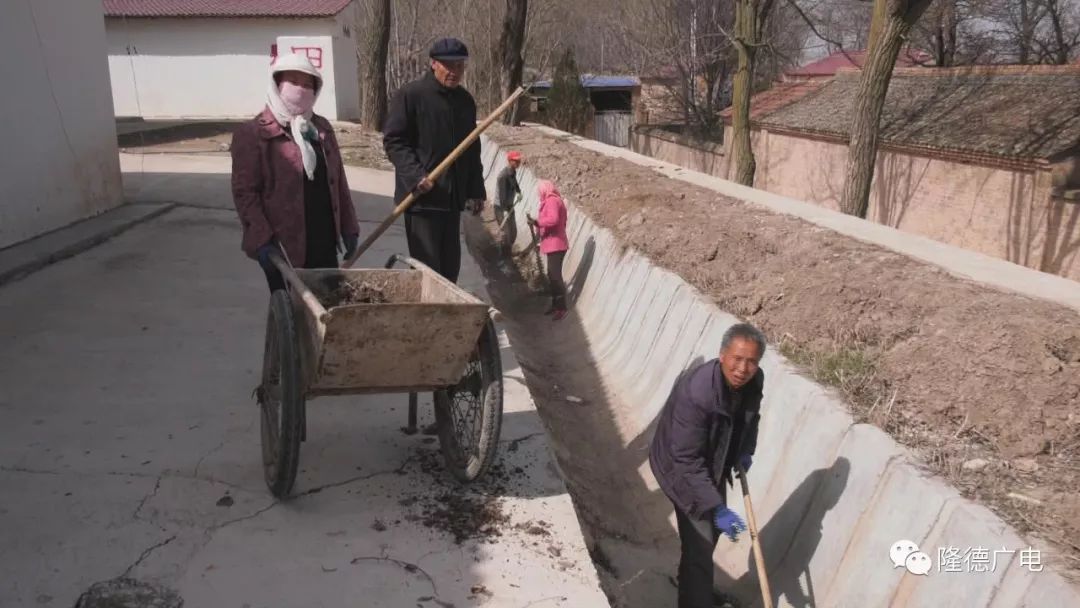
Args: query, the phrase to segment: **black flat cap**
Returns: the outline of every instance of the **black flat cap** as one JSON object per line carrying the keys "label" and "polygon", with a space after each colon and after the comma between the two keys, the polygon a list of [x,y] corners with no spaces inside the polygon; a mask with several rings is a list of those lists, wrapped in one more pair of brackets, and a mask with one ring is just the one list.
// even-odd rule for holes
{"label": "black flat cap", "polygon": [[461,41],[455,38],[443,38],[436,41],[432,46],[429,53],[430,58],[438,60],[455,61],[467,59],[469,55],[466,45]]}

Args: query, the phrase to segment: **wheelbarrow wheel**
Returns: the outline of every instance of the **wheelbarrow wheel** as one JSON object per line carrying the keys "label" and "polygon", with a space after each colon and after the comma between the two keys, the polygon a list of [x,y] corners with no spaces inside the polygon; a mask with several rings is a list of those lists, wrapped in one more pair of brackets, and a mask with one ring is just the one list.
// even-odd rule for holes
{"label": "wheelbarrow wheel", "polygon": [[477,345],[461,379],[455,386],[434,392],[434,402],[440,445],[448,470],[461,482],[471,482],[484,474],[495,458],[500,437],[503,405],[503,385],[498,339],[494,324],[489,320],[485,325],[478,340]]}
{"label": "wheelbarrow wheel", "polygon": [[259,391],[262,455],[265,482],[273,495],[279,498],[287,497],[292,490],[297,472],[305,403],[301,365],[292,305],[287,291],[282,289],[272,292],[268,316],[261,385]]}

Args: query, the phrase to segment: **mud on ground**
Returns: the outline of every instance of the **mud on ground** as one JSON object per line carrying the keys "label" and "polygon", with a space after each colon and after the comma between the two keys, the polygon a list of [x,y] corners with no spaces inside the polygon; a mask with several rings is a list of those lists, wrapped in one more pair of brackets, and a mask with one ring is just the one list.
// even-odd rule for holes
{"label": "mud on ground", "polygon": [[1031,538],[1032,544],[1075,579],[1080,570],[1080,396],[1080,313],[1061,306],[953,277],[934,266],[665,176],[624,160],[609,158],[534,130],[496,125],[487,134],[524,154],[526,166],[540,176],[555,181],[566,198],[582,212],[658,265],[676,272],[727,311],[762,328],[783,354],[816,380],[839,388],[857,420],[875,424],[909,447],[969,497],[982,502]]}

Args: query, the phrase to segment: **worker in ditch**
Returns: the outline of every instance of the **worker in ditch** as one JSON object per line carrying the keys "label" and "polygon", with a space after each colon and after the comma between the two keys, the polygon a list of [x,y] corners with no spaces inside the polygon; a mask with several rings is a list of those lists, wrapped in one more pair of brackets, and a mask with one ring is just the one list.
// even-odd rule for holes
{"label": "worker in ditch", "polygon": [[338,144],[331,125],[324,117],[314,114],[313,108],[322,86],[322,76],[305,55],[289,54],[278,58],[270,69],[266,106],[255,118],[239,126],[234,133],[231,146],[233,200],[242,224],[242,249],[257,260],[265,273],[271,292],[285,287],[283,278],[269,258],[273,252],[283,253],[292,266],[306,268],[337,268],[339,250],[347,258],[356,250],[359,228]]}
{"label": "worker in ditch", "polygon": [[553,321],[559,321],[567,315],[567,290],[563,275],[563,264],[568,247],[568,240],[566,231],[567,219],[567,208],[555,184],[548,180],[540,180],[537,189],[540,202],[537,219],[526,215],[529,226],[536,230],[540,250],[547,258],[547,270],[549,287],[551,294],[551,304],[544,315],[551,315]]}
{"label": "worker in ditch", "polygon": [[499,174],[497,180],[497,202],[494,209],[497,226],[504,230],[502,241],[508,249],[512,248],[516,238],[517,229],[514,214],[514,207],[522,193],[517,178],[517,169],[521,166],[522,156],[519,151],[510,151],[507,155],[507,165]]}
{"label": "worker in ditch", "polygon": [[401,87],[390,102],[383,132],[384,149],[395,170],[395,200],[401,202],[411,191],[420,195],[405,214],[405,225],[409,254],[451,281],[457,282],[461,262],[460,231],[460,213],[467,209],[476,214],[481,213],[486,195],[479,139],[474,143],[436,181],[427,177],[476,127],[476,105],[472,95],[461,85],[469,54],[465,43],[453,38],[444,38],[435,42],[429,50],[430,71],[420,78]]}
{"label": "worker in ditch", "polygon": [[764,335],[751,324],[739,323],[728,329],[722,339],[719,357],[686,371],[676,382],[660,415],[650,451],[650,466],[662,490],[674,505],[681,545],[681,557],[678,569],[678,608],[713,608],[713,553],[720,536],[725,534],[733,543],[746,528],[741,517],[727,506],[725,483],[732,484],[732,469],[749,470],[756,446],[764,377],[758,366],[766,347]]}

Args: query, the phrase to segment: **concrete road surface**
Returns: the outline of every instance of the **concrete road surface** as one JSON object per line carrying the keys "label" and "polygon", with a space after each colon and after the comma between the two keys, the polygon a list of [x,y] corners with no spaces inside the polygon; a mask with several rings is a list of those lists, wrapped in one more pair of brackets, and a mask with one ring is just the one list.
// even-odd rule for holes
{"label": "concrete road surface", "polygon": [[[607,606],[565,488],[555,470],[541,425],[504,335],[506,403],[499,468],[487,484],[465,490],[448,480],[433,438],[400,433],[407,412],[405,395],[323,398],[309,402],[308,440],[302,447],[296,499],[276,503],[262,482],[257,409],[251,395],[259,377],[267,301],[264,277],[239,251],[239,228],[228,194],[228,159],[220,157],[124,156],[125,190],[128,200],[178,205],[98,246],[0,289],[0,606],[69,606],[93,583],[128,577],[177,593],[188,607],[290,607]],[[455,495],[483,504],[494,520],[485,537],[458,542],[430,516]],[[390,174],[350,169],[349,176],[362,220],[376,222],[389,209]],[[402,229],[396,226],[360,261],[362,266],[382,265],[390,253],[405,251]],[[466,259],[461,284],[486,299],[479,269]],[[430,399],[421,401],[422,422],[431,420]]]}

